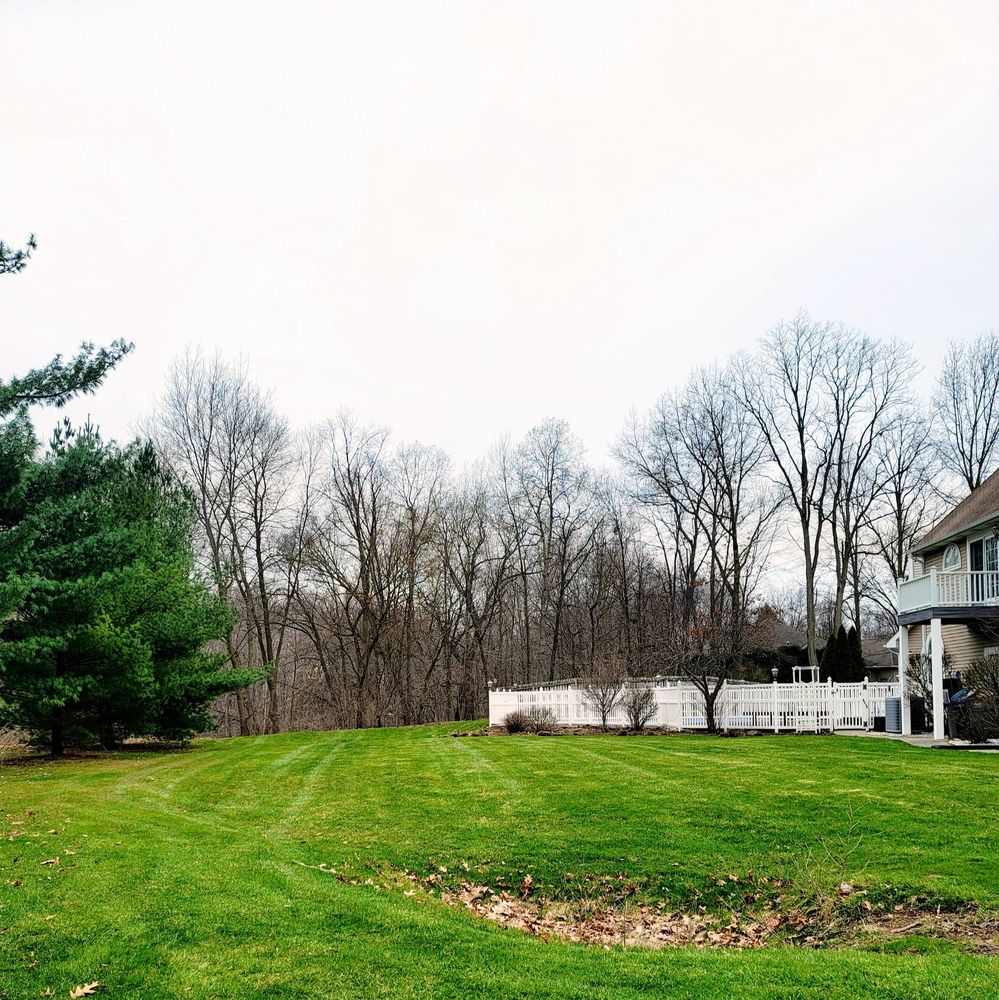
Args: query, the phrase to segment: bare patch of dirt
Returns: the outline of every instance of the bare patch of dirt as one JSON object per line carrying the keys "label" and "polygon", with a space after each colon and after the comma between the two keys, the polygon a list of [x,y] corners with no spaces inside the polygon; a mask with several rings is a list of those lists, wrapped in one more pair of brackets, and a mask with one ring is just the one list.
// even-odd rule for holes
{"label": "bare patch of dirt", "polygon": [[894,912],[873,916],[852,927],[843,939],[844,943],[860,946],[878,946],[887,940],[914,936],[945,940],[957,943],[968,953],[999,957],[999,918],[985,916],[975,911],[960,913],[935,911],[929,912],[914,911],[910,908],[898,908]]}

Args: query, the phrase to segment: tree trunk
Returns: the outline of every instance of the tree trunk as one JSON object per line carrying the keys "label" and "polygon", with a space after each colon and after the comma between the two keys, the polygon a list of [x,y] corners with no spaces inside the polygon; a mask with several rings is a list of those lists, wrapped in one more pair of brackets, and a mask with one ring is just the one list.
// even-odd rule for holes
{"label": "tree trunk", "polygon": [[63,712],[63,708],[54,709],[51,729],[50,750],[53,757],[63,756],[65,750],[64,743],[64,733]]}
{"label": "tree trunk", "polygon": [[[267,677],[268,699],[268,708],[266,730],[269,733],[276,733],[280,731],[279,719],[278,690],[276,677],[273,672]],[[276,669],[276,664],[272,664],[272,669]]]}
{"label": "tree trunk", "polygon": [[715,735],[718,731],[715,713],[715,709],[717,693],[712,693],[707,690],[707,684],[702,692],[705,703],[705,720],[708,733]]}
{"label": "tree trunk", "polygon": [[816,643],[816,612],[815,589],[815,571],[810,554],[806,552],[805,565],[806,617],[807,649],[808,658],[810,666],[818,666]]}

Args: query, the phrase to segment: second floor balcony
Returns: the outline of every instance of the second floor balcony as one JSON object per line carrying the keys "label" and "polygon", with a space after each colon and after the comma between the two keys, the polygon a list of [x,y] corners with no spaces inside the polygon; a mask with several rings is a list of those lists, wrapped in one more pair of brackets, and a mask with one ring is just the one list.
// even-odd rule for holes
{"label": "second floor balcony", "polygon": [[900,618],[918,612],[942,611],[940,615],[928,615],[924,617],[959,617],[963,611],[969,614],[999,612],[999,571],[965,571],[948,572],[932,569],[924,575],[899,582],[898,609]]}

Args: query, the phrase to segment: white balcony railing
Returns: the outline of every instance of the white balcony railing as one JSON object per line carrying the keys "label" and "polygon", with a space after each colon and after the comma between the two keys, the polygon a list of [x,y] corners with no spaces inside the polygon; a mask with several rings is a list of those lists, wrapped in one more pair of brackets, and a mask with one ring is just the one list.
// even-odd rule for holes
{"label": "white balcony railing", "polygon": [[999,605],[999,572],[993,571],[958,572],[944,572],[931,569],[928,574],[899,582],[898,608],[900,613],[935,607],[954,606]]}

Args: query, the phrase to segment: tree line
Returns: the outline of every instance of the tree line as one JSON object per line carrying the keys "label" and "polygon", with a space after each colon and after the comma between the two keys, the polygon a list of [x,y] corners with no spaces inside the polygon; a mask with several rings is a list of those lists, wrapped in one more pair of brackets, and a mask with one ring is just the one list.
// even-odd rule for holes
{"label": "tree line", "polygon": [[[547,420],[515,442],[503,440],[472,468],[456,469],[440,449],[395,441],[388,430],[342,414],[317,427],[294,430],[240,365],[193,352],[176,361],[145,429],[162,459],[195,496],[202,571],[237,617],[223,644],[234,668],[268,670],[265,680],[220,702],[219,728],[228,734],[310,726],[373,726],[481,716],[488,687],[605,674],[684,673],[703,689],[709,713],[725,676],[753,676],[751,622],[761,603],[770,602],[789,623],[801,622],[811,663],[825,639],[848,625],[867,635],[892,632],[896,580],[906,572],[909,546],[952,498],[978,485],[999,463],[999,385],[994,370],[999,344],[992,333],[950,347],[931,401],[912,392],[918,366],[909,347],[801,315],[773,327],[751,351],[694,373],[620,433],[611,470],[590,467],[581,444],[563,421]],[[776,587],[769,566],[794,549],[801,583],[790,591]]]}
{"label": "tree line", "polygon": [[[617,435],[612,469],[594,469],[565,421],[545,420],[516,442],[503,440],[478,464],[458,470],[438,448],[394,440],[387,429],[341,414],[316,427],[293,429],[242,366],[194,352],[175,361],[141,439],[126,445],[104,442],[96,428],[62,425],[41,448],[28,410],[96,390],[131,350],[121,340],[0,383],[0,724],[14,725],[57,752],[69,745],[113,745],[130,736],[183,739],[202,728],[245,734],[290,728],[406,724],[481,716],[488,687],[583,677],[590,688],[613,686],[623,677],[681,673],[702,689],[710,723],[723,679],[763,672],[753,648],[753,619],[763,604],[804,632],[809,663],[826,637],[850,636],[852,663],[858,636],[893,632],[896,581],[906,573],[909,547],[951,499],[980,485],[999,463],[999,338],[990,333],[950,345],[930,402],[912,392],[918,367],[909,347],[800,314],[763,335],[753,350],[696,371]],[[37,248],[33,237],[19,250],[0,243],[0,274],[18,274]],[[778,588],[772,566],[796,552],[798,584]]]}

